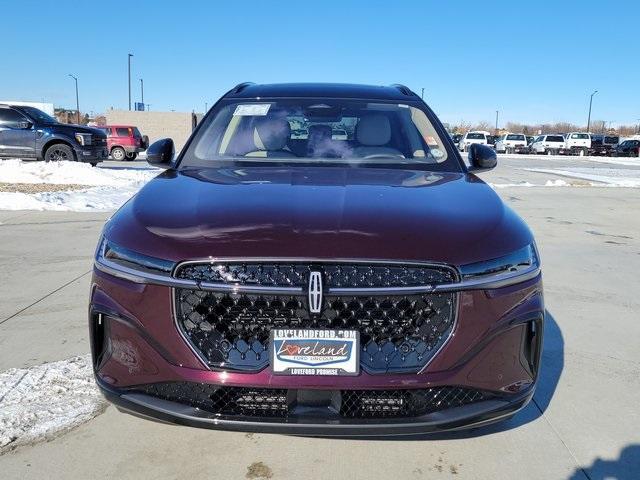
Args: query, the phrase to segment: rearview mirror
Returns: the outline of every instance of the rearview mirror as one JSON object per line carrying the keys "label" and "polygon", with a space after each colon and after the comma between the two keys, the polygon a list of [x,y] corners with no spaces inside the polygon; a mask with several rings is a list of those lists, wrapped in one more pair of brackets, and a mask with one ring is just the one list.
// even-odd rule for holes
{"label": "rearview mirror", "polygon": [[175,153],[175,149],[173,140],[169,138],[165,138],[154,142],[147,150],[147,162],[152,165],[155,166],[168,168],[173,159]]}
{"label": "rearview mirror", "polygon": [[470,171],[488,170],[494,168],[497,164],[497,159],[496,152],[491,148],[486,145],[480,144],[471,144],[469,148],[468,159],[471,166]]}

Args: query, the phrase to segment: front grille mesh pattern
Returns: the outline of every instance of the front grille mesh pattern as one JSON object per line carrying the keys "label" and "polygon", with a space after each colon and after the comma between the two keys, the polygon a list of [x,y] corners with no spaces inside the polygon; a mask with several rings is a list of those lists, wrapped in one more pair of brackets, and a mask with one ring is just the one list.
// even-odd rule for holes
{"label": "front grille mesh pattern", "polygon": [[[466,405],[488,399],[491,395],[483,391],[454,386],[447,386],[424,389],[396,390],[344,390],[332,392],[332,398],[337,399],[326,405],[325,415],[351,419],[366,418],[372,419],[381,418],[415,417]],[[298,390],[263,388],[223,387],[187,382],[168,382],[137,387],[131,390],[159,398],[191,406],[217,415],[230,416],[274,417],[285,418],[296,413],[297,406],[305,406],[304,402],[298,402]]]}
{"label": "front grille mesh pattern", "polygon": [[260,370],[269,364],[268,339],[272,328],[336,328],[357,330],[360,334],[361,365],[370,372],[415,371],[421,368],[443,344],[449,336],[453,327],[455,302],[455,293],[440,293],[388,296],[337,296],[325,298],[324,307],[320,315],[311,315],[306,307],[304,296],[236,294],[189,289],[176,289],[176,313],[179,326],[187,338],[211,366],[249,370]]}
{"label": "front grille mesh pattern", "polygon": [[436,388],[413,390],[372,390],[368,391],[352,390],[343,391],[340,413],[343,417],[356,418],[374,418],[423,415],[480,401],[486,398],[485,394],[481,391],[459,387],[442,387]]}
{"label": "front grille mesh pattern", "polygon": [[[452,270],[446,267],[414,265],[372,264],[322,264],[325,286],[329,288],[380,288],[407,287],[451,283],[455,281],[455,276]],[[310,270],[315,266],[307,263],[245,263],[203,264],[199,263],[182,265],[175,275],[181,279],[195,280],[199,282],[277,287],[307,287]]]}

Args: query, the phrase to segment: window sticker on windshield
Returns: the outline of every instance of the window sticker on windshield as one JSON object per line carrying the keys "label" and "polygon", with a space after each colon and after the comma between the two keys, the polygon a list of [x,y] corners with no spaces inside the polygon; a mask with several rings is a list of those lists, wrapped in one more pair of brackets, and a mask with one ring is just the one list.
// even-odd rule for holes
{"label": "window sticker on windshield", "polygon": [[237,106],[233,114],[235,116],[266,116],[270,108],[270,104],[242,104]]}

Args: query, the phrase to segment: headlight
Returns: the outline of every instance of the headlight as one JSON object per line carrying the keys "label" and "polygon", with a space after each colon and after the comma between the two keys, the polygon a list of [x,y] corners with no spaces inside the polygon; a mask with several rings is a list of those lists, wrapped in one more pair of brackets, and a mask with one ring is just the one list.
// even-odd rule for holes
{"label": "headlight", "polygon": [[95,263],[97,268],[117,276],[138,280],[142,277],[147,278],[152,278],[156,277],[165,278],[171,274],[175,265],[174,262],[140,254],[114,244],[103,238],[96,253]]}
{"label": "headlight", "polygon": [[91,134],[83,133],[75,133],[75,138],[78,143],[83,146],[90,146],[92,143],[92,136]]}
{"label": "headlight", "polygon": [[464,265],[459,268],[462,275],[462,283],[471,286],[475,286],[485,288],[496,288],[521,282],[534,277],[540,273],[540,265],[537,251],[534,244],[530,244],[523,248],[515,251],[512,253],[495,259]]}

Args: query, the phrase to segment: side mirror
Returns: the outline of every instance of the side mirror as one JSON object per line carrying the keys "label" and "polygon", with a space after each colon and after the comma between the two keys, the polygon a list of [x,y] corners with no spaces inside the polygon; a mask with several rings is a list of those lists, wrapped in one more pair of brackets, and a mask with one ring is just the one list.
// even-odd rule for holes
{"label": "side mirror", "polygon": [[32,128],[33,124],[31,122],[27,121],[20,121],[19,123],[18,121],[17,128],[20,129],[27,130]]}
{"label": "side mirror", "polygon": [[471,144],[469,147],[468,159],[471,166],[470,171],[488,170],[494,168],[497,164],[497,159],[496,152],[491,148],[486,145],[480,144]]}
{"label": "side mirror", "polygon": [[147,150],[147,162],[152,165],[155,166],[168,168],[174,157],[175,149],[173,140],[169,138],[164,138],[153,143]]}

